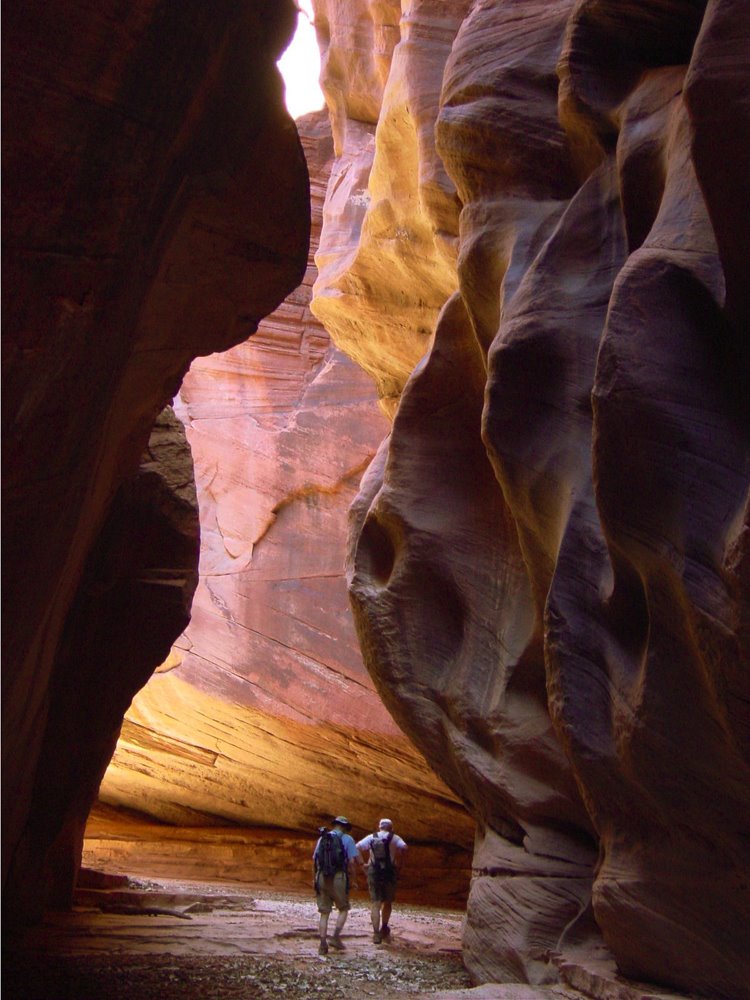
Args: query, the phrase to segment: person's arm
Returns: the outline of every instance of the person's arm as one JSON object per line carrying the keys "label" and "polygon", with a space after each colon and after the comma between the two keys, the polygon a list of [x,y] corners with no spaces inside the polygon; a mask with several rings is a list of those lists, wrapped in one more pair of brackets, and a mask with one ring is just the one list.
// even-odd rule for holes
{"label": "person's arm", "polygon": [[313,879],[313,884],[317,890],[317,873],[316,858],[318,847],[320,843],[320,837],[317,842],[311,858]]}
{"label": "person's arm", "polygon": [[355,844],[359,855],[359,861],[364,870],[366,869],[369,862],[369,852],[372,839],[372,835],[370,834]]}
{"label": "person's arm", "polygon": [[359,870],[363,863],[359,847],[351,837],[348,845],[347,843],[348,859],[348,874],[351,881],[357,883],[358,879]]}
{"label": "person's arm", "polygon": [[358,853],[357,855],[349,858],[348,865],[348,873],[351,880],[356,883],[358,882],[359,871],[361,866],[361,860]]}
{"label": "person's arm", "polygon": [[394,866],[398,872],[402,869],[405,859],[407,849],[407,845],[402,838],[396,836],[393,843],[394,849]]}

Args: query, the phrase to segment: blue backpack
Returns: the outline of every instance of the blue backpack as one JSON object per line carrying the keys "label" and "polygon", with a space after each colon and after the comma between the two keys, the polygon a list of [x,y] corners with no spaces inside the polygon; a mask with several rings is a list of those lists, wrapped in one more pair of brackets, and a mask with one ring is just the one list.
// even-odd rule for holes
{"label": "blue backpack", "polygon": [[325,876],[330,876],[347,869],[347,857],[343,842],[342,837],[329,830],[321,829],[320,834],[320,839],[316,848],[314,858],[316,873]]}

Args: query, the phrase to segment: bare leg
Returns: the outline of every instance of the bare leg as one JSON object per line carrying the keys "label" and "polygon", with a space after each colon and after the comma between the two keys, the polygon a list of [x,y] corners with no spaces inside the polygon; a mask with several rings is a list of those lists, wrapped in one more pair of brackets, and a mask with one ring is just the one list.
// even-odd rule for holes
{"label": "bare leg", "polygon": [[338,912],[336,923],[334,931],[334,936],[339,937],[346,921],[348,916],[348,910],[343,910]]}
{"label": "bare leg", "polygon": [[390,916],[392,911],[392,904],[389,902],[384,902],[382,905],[382,926],[388,925]]}
{"label": "bare leg", "polygon": [[380,908],[381,904],[377,901],[373,901],[371,904],[371,919],[373,928],[373,932],[377,933],[380,928]]}
{"label": "bare leg", "polygon": [[330,914],[328,913],[321,913],[319,921],[319,936],[322,942],[326,940],[328,923]]}

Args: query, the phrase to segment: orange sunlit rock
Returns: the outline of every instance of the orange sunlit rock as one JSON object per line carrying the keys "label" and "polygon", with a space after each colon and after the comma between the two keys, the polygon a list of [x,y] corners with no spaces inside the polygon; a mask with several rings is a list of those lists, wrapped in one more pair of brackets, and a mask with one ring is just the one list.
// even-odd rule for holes
{"label": "orange sunlit rock", "polygon": [[[467,851],[474,826],[457,799],[430,770],[387,713],[362,662],[347,599],[344,565],[348,511],[364,471],[390,426],[378,408],[373,381],[334,345],[309,308],[323,203],[333,152],[327,113],[304,116],[297,121],[311,176],[312,214],[311,258],[305,281],[248,341],[226,352],[195,360],[176,401],[192,450],[201,516],[201,567],[190,624],[168,658],[134,700],[100,792],[101,802],[183,827],[200,825],[279,828],[314,835],[318,826],[344,811],[365,835],[384,813],[394,818],[407,841],[441,841]],[[291,863],[307,882],[310,858],[304,854]],[[434,886],[435,898],[449,899],[455,888]]]}

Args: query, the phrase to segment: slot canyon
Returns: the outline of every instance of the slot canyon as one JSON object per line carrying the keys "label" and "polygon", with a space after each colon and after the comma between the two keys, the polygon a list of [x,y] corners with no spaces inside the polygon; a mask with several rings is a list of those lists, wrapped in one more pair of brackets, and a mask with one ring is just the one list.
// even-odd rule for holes
{"label": "slot canyon", "polygon": [[[28,935],[125,876],[214,881],[300,895],[316,924],[309,863],[317,827],[346,812],[360,837],[389,814],[410,845],[397,903],[462,912],[461,959],[469,985],[438,994],[484,1000],[707,998],[750,1000],[750,278],[744,239],[750,228],[750,4],[736,0],[312,0],[326,109],[291,119],[276,64],[296,28],[294,0],[14,1],[4,13],[3,358],[3,960],[23,953]],[[349,997],[391,996],[385,987],[350,987]]]}

